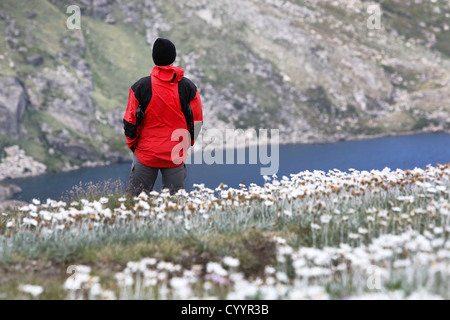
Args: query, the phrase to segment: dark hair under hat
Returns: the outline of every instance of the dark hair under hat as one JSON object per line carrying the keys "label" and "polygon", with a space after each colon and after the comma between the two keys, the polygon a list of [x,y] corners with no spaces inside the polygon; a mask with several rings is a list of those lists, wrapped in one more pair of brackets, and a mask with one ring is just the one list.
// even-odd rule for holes
{"label": "dark hair under hat", "polygon": [[171,64],[175,61],[177,54],[175,45],[171,41],[167,39],[162,38],[158,38],[154,43],[153,50],[152,54],[155,65],[160,66],[167,66]]}

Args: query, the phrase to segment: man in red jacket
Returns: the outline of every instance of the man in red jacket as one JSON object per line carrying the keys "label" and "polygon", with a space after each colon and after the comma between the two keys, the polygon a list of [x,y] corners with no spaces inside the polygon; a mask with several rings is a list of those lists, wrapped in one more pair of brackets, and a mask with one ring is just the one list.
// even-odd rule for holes
{"label": "man in red jacket", "polygon": [[[193,146],[203,123],[202,105],[198,89],[190,80],[184,77],[184,69],[173,66],[176,56],[176,49],[173,43],[166,39],[158,38],[154,45],[152,54],[155,66],[150,76],[139,80],[130,88],[128,105],[124,118],[124,128],[128,147],[134,152],[132,169],[130,175],[130,191],[136,196],[143,191],[148,192],[152,191],[159,172],[162,171],[163,183],[163,189],[170,189],[171,195],[184,188],[184,181],[186,177],[186,168],[185,163],[189,147]],[[187,133],[180,138],[179,131]]]}

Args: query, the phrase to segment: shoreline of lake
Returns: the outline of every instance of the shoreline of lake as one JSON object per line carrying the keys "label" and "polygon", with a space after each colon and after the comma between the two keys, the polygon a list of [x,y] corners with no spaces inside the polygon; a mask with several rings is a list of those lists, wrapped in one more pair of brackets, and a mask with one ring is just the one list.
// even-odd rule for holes
{"label": "shoreline of lake", "polygon": [[[279,144],[279,146],[300,145],[312,146],[316,145],[321,146],[356,141],[368,141],[385,138],[398,137],[405,137],[423,134],[450,134],[450,130],[443,130],[427,130],[411,131],[400,133],[395,133],[372,135],[362,135],[347,137],[343,139],[334,139],[321,142],[303,143],[298,143],[286,141]],[[54,172],[46,172],[42,174],[31,175],[22,179],[47,176],[48,175],[77,172],[77,171],[90,168],[100,168],[117,165],[126,164],[132,162],[132,156],[130,153],[128,161],[120,161],[116,162],[104,161],[106,162],[98,161],[96,166],[91,164],[84,166],[76,167],[72,170],[65,170]],[[8,179],[0,180],[0,183],[7,185],[11,185],[13,181],[23,178],[19,177],[14,179]],[[253,145],[239,146],[233,149],[240,149],[244,148],[246,149]],[[224,147],[222,151],[228,149]]]}
{"label": "shoreline of lake", "polygon": [[[312,171],[316,170],[325,171],[337,169],[347,171],[352,168],[359,170],[381,170],[387,166],[394,170],[399,169],[413,169],[417,167],[425,168],[429,163],[435,166],[439,163],[444,164],[450,162],[450,134],[442,133],[432,134],[406,135],[375,139],[347,141],[333,144],[315,145],[280,145],[279,170],[278,176],[295,174],[307,170]],[[131,162],[95,168],[88,168],[66,173],[55,173],[37,177],[9,181],[23,189],[22,194],[13,199],[28,201],[35,197],[43,199],[50,198],[58,198],[75,186],[92,181],[94,184],[111,180],[115,181],[119,179],[126,185],[131,166]],[[214,189],[222,182],[232,187],[239,187],[240,182],[248,185],[252,182],[261,185],[265,182],[260,174],[260,168],[267,167],[260,164],[256,165],[203,165],[188,165],[188,177],[186,181],[186,189],[191,190],[194,184],[204,184],[208,187]],[[155,189],[160,188],[160,177]]]}

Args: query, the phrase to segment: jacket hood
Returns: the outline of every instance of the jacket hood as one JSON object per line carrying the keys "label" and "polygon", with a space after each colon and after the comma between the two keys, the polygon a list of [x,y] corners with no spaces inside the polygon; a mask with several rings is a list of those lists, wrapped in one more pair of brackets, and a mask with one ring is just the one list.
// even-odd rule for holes
{"label": "jacket hood", "polygon": [[184,76],[184,69],[178,67],[170,66],[155,66],[151,74],[153,76],[164,82],[172,83],[173,82],[178,82],[182,80]]}

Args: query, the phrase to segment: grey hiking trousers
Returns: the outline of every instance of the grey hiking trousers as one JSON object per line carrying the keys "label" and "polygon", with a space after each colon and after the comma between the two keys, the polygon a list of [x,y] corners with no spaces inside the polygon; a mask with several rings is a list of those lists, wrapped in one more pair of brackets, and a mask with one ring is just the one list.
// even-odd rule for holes
{"label": "grey hiking trousers", "polygon": [[187,176],[187,172],[185,164],[177,168],[154,168],[146,166],[139,161],[135,154],[133,157],[133,162],[130,177],[130,193],[137,196],[144,191],[148,193],[153,191],[154,185],[158,176],[159,170],[161,170],[162,176],[162,189],[169,189],[172,195],[184,188],[184,182]]}

